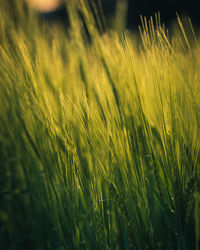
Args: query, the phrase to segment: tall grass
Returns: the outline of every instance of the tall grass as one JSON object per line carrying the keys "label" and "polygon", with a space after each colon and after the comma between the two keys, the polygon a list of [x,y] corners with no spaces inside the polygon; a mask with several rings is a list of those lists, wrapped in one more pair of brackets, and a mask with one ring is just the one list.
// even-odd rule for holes
{"label": "tall grass", "polygon": [[199,39],[195,36],[192,44],[179,18],[181,35],[171,36],[160,21],[159,15],[149,21],[143,18],[140,30],[141,35],[139,40],[127,33],[120,34],[114,31],[100,32],[100,17],[91,13],[99,13],[86,2],[77,0],[67,3],[71,28],[65,32],[59,27],[42,24],[31,10],[23,9],[20,4],[16,6],[15,16],[4,3],[0,4],[0,155],[0,249],[7,250],[36,249],[54,249],[58,250],[71,249],[164,249],[192,250],[200,248],[200,110],[200,80]]}

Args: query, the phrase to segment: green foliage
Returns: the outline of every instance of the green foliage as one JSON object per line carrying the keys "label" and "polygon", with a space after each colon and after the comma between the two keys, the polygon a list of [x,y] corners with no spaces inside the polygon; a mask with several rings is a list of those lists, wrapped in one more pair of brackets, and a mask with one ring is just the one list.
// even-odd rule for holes
{"label": "green foliage", "polygon": [[141,36],[140,40],[127,33],[120,35],[112,31],[102,34],[99,30],[100,16],[94,17],[92,13],[99,13],[96,9],[92,11],[86,1],[77,0],[68,2],[70,28],[66,33],[59,27],[42,24],[33,12],[17,4],[15,16],[6,5],[0,4],[0,128],[0,249],[6,250],[31,249],[35,250],[52,249],[58,250],[71,249],[130,249],[181,250],[200,249],[200,83],[199,39],[194,37],[195,43],[191,46],[190,41],[179,18],[178,19],[182,36],[177,34],[171,37],[161,24],[158,14],[155,19],[156,23],[142,19]]}

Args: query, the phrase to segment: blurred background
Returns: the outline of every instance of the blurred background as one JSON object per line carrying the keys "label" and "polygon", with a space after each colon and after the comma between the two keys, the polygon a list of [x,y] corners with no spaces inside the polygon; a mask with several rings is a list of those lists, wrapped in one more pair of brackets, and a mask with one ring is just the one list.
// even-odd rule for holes
{"label": "blurred background", "polygon": [[[194,26],[198,26],[200,23],[199,6],[197,0],[184,1],[182,0],[167,0],[163,1],[159,0],[93,0],[96,2],[101,2],[102,8],[108,24],[113,24],[113,22],[117,25],[126,26],[120,28],[127,28],[132,30],[136,30],[139,24],[141,24],[140,15],[146,16],[148,18],[155,15],[154,14],[159,11],[161,15],[161,20],[169,27],[176,18],[176,12],[178,12],[179,16],[189,16],[191,19]],[[36,10],[37,10],[42,17],[47,20],[51,22],[60,21],[65,23],[67,19],[67,15],[64,2],[68,0],[23,0],[25,1]],[[123,20],[123,24],[119,22],[121,18]]]}

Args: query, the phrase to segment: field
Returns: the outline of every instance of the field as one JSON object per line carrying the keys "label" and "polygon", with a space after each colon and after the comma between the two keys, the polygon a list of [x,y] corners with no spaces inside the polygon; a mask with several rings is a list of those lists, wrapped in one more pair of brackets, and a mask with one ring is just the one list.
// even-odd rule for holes
{"label": "field", "polygon": [[95,7],[92,11],[86,1],[76,0],[68,4],[70,28],[66,30],[53,24],[42,24],[33,12],[18,4],[12,9],[6,8],[5,1],[0,2],[0,200],[0,250],[64,250],[68,249],[115,250],[194,250],[200,250],[200,56],[200,40],[188,18],[186,28],[177,16],[177,27],[173,33],[168,32],[162,24],[158,13],[149,21],[143,18],[141,22],[140,36],[127,32],[121,33],[113,30],[101,31],[104,20]]}

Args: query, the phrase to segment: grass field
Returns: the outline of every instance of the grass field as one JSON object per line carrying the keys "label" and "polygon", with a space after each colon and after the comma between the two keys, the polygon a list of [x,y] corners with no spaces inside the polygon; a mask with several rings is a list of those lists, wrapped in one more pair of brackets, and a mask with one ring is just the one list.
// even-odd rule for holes
{"label": "grass field", "polygon": [[199,37],[194,34],[192,26],[188,20],[188,34],[178,17],[179,28],[172,34],[167,32],[160,22],[159,14],[149,21],[143,18],[140,30],[140,38],[127,32],[121,34],[116,31],[101,32],[102,18],[95,18],[87,4],[80,0],[76,0],[68,4],[70,27],[65,33],[61,27],[41,23],[30,10],[24,11],[19,4],[10,10],[1,1],[0,6],[0,198],[0,250],[29,250],[102,249],[125,250],[129,249],[142,250],[200,250],[200,56]]}

